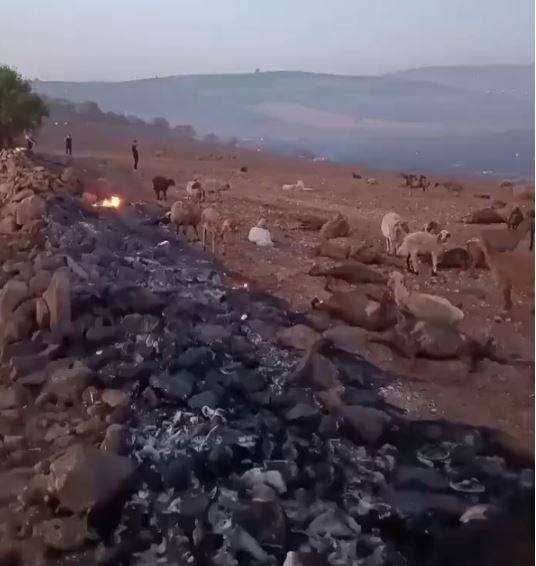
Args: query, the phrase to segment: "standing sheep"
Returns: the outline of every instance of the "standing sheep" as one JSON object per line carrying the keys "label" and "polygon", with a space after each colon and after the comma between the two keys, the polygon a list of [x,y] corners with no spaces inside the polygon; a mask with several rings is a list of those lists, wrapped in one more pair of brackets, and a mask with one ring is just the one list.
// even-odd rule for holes
{"label": "standing sheep", "polygon": [[199,235],[197,229],[197,227],[201,221],[201,210],[196,204],[185,204],[180,201],[177,201],[172,205],[170,213],[170,224],[174,225],[178,236],[180,235],[180,229],[184,228],[184,235],[187,239],[187,230],[190,225],[193,229],[199,241]]}
{"label": "standing sheep", "polygon": [[186,190],[186,196],[187,200],[191,200],[194,202],[201,202],[205,200],[205,192],[201,184],[198,179],[194,179],[194,180],[187,183]]}
{"label": "standing sheep", "polygon": [[445,230],[441,230],[439,234],[437,235],[426,232],[415,232],[407,235],[401,245],[398,249],[397,254],[407,258],[407,267],[408,271],[418,274],[417,264],[419,254],[430,254],[432,258],[432,274],[437,275],[438,257],[442,249],[442,245],[449,240],[451,236],[449,232]]}
{"label": "standing sheep", "polygon": [[203,187],[205,192],[205,196],[210,196],[214,197],[214,200],[223,200],[223,192],[227,191],[231,189],[230,183],[226,182],[216,179],[205,179],[203,182]]}
{"label": "standing sheep", "polygon": [[219,213],[213,208],[206,208],[202,211],[200,220],[202,233],[202,245],[204,252],[206,249],[207,233],[210,233],[212,244],[212,254],[215,254],[216,246],[216,241],[223,245],[224,237],[225,233],[233,231],[233,225],[230,219],[223,219]]}
{"label": "standing sheep", "polygon": [[405,234],[409,233],[409,229],[407,223],[403,223],[400,216],[396,213],[391,211],[385,214],[381,223],[381,231],[386,241],[387,254],[395,256],[397,247],[402,240]]}
{"label": "standing sheep", "polygon": [[161,194],[164,200],[167,200],[167,191],[170,186],[175,186],[175,182],[174,179],[162,177],[163,176],[155,176],[152,181],[153,185],[153,189],[156,195],[157,200],[161,200]]}

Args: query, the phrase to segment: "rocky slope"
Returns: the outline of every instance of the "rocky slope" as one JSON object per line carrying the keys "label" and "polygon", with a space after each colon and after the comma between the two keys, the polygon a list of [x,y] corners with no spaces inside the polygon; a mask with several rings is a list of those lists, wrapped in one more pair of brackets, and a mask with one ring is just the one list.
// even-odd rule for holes
{"label": "rocky slope", "polygon": [[[530,501],[534,494],[533,473],[519,456],[504,449],[494,432],[441,422],[413,422],[378,398],[374,388],[389,378],[345,349],[345,336],[322,340],[319,333],[290,316],[279,302],[244,290],[224,287],[215,266],[205,257],[179,243],[171,232],[155,226],[160,210],[143,203],[124,203],[118,210],[92,206],[80,172],[30,160],[22,151],[0,153],[2,266],[0,299],[1,379],[0,398],[1,477],[0,564],[206,564],[223,565],[250,564],[323,565],[438,564],[452,551],[454,560],[470,551],[475,530],[502,526],[511,563],[521,563],[533,537],[520,505],[511,514],[512,501]],[[489,520],[463,525],[459,519],[481,515],[483,509]],[[493,553],[496,537],[489,537],[489,550]]]}

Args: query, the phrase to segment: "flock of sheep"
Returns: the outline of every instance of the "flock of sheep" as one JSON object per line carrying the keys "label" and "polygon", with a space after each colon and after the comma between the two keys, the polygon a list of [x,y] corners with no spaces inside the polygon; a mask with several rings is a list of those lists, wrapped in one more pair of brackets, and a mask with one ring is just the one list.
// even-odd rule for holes
{"label": "flock of sheep", "polygon": [[[314,265],[308,274],[327,277],[326,289],[332,292],[328,300],[313,299],[312,309],[328,312],[332,316],[371,332],[370,341],[389,345],[399,353],[414,360],[416,356],[465,359],[472,370],[479,360],[486,357],[505,363],[513,361],[497,355],[495,342],[491,338],[481,343],[459,330],[458,325],[464,318],[463,311],[443,297],[413,290],[407,286],[405,276],[399,271],[392,271],[388,276],[368,266],[372,264],[394,265],[400,268],[403,259],[408,272],[418,274],[420,260],[430,258],[433,277],[443,268],[460,268],[464,270],[488,267],[502,290],[505,311],[512,307],[511,290],[532,292],[534,284],[534,256],[518,249],[520,242],[530,233],[530,250],[533,246],[534,230],[534,189],[512,187],[515,206],[506,220],[507,227],[481,230],[479,236],[468,241],[465,246],[449,247],[451,235],[434,221],[428,223],[419,231],[410,232],[408,224],[395,212],[388,212],[381,221],[380,229],[385,241],[387,255],[341,245],[331,240],[350,235],[348,220],[341,213],[326,222],[303,222],[302,229],[319,230],[320,242],[313,253],[345,262],[325,270]],[[202,208],[201,204],[210,200],[221,201],[223,193],[231,189],[230,184],[216,179],[193,180],[186,185],[186,200],[173,203],[167,217],[179,235],[191,228],[206,250],[209,237],[213,254],[223,241],[225,233],[237,231],[232,219],[223,216],[212,206]],[[270,234],[262,218],[250,231],[247,239],[261,246],[272,245]],[[363,287],[350,291],[333,291],[329,286],[332,279],[341,279],[351,284],[384,286],[381,294]],[[172,179],[154,177],[153,186],[157,199],[167,198],[167,189],[175,184]],[[424,176],[404,176],[407,187],[427,189],[432,183]],[[304,182],[283,186],[282,190],[306,190]]]}

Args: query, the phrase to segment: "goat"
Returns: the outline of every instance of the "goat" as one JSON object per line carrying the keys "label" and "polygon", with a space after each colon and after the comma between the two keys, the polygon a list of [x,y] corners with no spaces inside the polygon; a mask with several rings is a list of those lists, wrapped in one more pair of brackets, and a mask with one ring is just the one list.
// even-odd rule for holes
{"label": "goat", "polygon": [[463,311],[453,305],[445,298],[433,295],[411,291],[404,285],[404,276],[399,272],[392,272],[389,277],[388,282],[388,288],[393,292],[394,300],[401,311],[408,312],[416,318],[420,320],[424,320],[429,322],[455,325],[465,318]]}
{"label": "goat", "polygon": [[161,200],[160,195],[162,195],[164,200],[167,200],[167,191],[170,186],[175,186],[175,182],[174,179],[162,177],[163,176],[156,176],[152,179],[153,189],[156,195],[157,200]]}
{"label": "goat", "polygon": [[410,232],[407,223],[403,223],[400,216],[396,213],[391,211],[385,214],[381,222],[381,231],[386,241],[387,254],[391,255],[395,255],[396,249],[406,233]]}
{"label": "goat", "polygon": [[174,225],[178,236],[179,236],[181,227],[184,229],[184,236],[187,237],[187,230],[190,225],[193,229],[199,241],[199,236],[197,228],[201,221],[201,209],[196,205],[187,203],[187,204],[177,201],[172,205],[170,213],[170,223]]}
{"label": "goat", "polygon": [[216,240],[222,244],[223,244],[225,233],[235,230],[230,219],[222,219],[221,215],[213,208],[206,208],[202,211],[200,220],[202,233],[202,243],[203,251],[206,251],[207,245],[207,233],[210,233],[212,241],[211,246],[212,254],[215,254],[216,246]]}
{"label": "goat", "polygon": [[382,331],[396,323],[395,305],[392,299],[388,293],[384,293],[379,303],[372,301],[361,291],[351,291],[349,292],[335,292],[326,300],[320,300],[315,297],[311,304],[313,309],[327,312],[332,316],[337,318],[349,324],[361,327],[367,330],[376,331]]}
{"label": "goat", "polygon": [[407,257],[407,268],[409,272],[418,273],[417,267],[419,254],[430,254],[432,258],[432,274],[437,275],[438,258],[439,254],[442,250],[442,245],[449,240],[451,236],[449,232],[445,230],[441,230],[439,234],[437,235],[426,232],[416,232],[406,235],[401,245],[397,251],[397,255]]}
{"label": "goat", "polygon": [[533,297],[534,289],[534,254],[515,250],[499,252],[489,247],[486,241],[481,239],[473,239],[472,242],[479,246],[483,253],[494,278],[502,291],[503,297],[503,307],[506,312],[512,308],[512,290],[523,293],[527,293]]}

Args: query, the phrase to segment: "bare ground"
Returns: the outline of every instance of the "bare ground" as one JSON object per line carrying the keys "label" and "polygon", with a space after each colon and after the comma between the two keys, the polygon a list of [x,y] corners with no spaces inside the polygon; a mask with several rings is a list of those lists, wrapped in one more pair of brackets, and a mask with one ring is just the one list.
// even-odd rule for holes
{"label": "bare ground", "polygon": [[[508,190],[498,188],[496,180],[464,179],[466,190],[458,197],[441,188],[431,188],[427,193],[401,188],[398,173],[374,172],[350,166],[285,158],[265,154],[191,144],[162,147],[150,141],[141,144],[141,166],[139,172],[132,172],[127,139],[124,148],[105,140],[103,131],[85,131],[84,146],[77,151],[78,132],[73,132],[75,141],[75,164],[87,169],[91,177],[102,176],[110,182],[110,192],[131,200],[154,199],[150,181],[156,173],[173,177],[178,185],[168,193],[168,204],[184,196],[184,184],[197,175],[230,179],[233,190],[225,194],[223,202],[212,205],[239,223],[239,231],[232,235],[221,258],[232,284],[248,283],[286,299],[294,310],[307,311],[313,297],[327,297],[323,279],[307,276],[310,266],[319,261],[327,265],[331,260],[312,258],[311,253],[319,234],[298,230],[298,217],[309,214],[327,219],[337,211],[348,215],[353,231],[349,241],[355,244],[366,242],[376,251],[384,251],[379,225],[384,213],[392,209],[408,220],[412,229],[420,229],[425,222],[435,219],[452,232],[454,243],[464,244],[480,227],[460,224],[459,218],[468,211],[487,206],[495,199],[509,200]],[[515,367],[484,360],[476,373],[468,373],[461,362],[438,362],[419,360],[415,368],[383,346],[362,342],[362,353],[372,362],[398,376],[383,392],[387,400],[406,409],[413,418],[443,417],[450,420],[497,428],[510,434],[526,448],[534,449],[534,366]],[[465,311],[462,330],[476,337],[491,333],[496,339],[501,351],[534,361],[534,318],[532,312],[533,298],[518,298],[508,318],[500,316],[501,297],[488,271],[479,270],[475,278],[460,270],[444,270],[435,280],[426,265],[418,276],[408,276],[409,285],[446,297]],[[247,241],[248,230],[264,216],[275,242],[275,248],[259,248]],[[61,144],[62,134],[48,131],[42,138],[39,149],[51,152]],[[314,191],[285,193],[280,190],[283,183],[293,183],[301,179]],[[380,184],[372,186],[352,178],[351,172],[357,169],[364,177],[375,177]],[[484,200],[474,195],[488,193],[492,199]],[[242,165],[248,165],[248,173],[238,172]],[[393,268],[380,267],[386,274]],[[520,244],[528,250],[528,242]]]}

